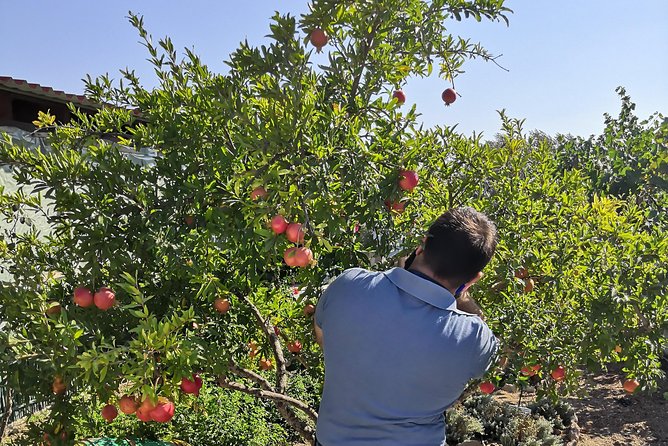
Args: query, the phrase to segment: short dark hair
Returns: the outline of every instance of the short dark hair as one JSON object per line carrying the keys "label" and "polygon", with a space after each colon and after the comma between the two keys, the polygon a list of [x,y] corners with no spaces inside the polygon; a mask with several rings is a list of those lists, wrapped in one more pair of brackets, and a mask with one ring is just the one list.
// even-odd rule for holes
{"label": "short dark hair", "polygon": [[469,207],[458,207],[443,213],[429,228],[424,246],[425,261],[432,270],[435,275],[441,278],[455,280],[462,283],[467,282],[475,277],[477,273],[483,269],[491,259],[495,251],[497,243],[497,230],[495,224],[485,215]]}

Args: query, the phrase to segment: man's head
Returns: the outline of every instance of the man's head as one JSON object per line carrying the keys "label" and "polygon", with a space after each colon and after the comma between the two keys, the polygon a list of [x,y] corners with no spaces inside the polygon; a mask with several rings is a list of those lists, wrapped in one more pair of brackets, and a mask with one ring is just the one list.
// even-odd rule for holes
{"label": "man's head", "polygon": [[423,247],[423,262],[438,278],[462,284],[470,281],[486,266],[494,254],[497,242],[497,232],[495,224],[485,215],[469,207],[460,207],[449,210],[440,216],[429,228]]}

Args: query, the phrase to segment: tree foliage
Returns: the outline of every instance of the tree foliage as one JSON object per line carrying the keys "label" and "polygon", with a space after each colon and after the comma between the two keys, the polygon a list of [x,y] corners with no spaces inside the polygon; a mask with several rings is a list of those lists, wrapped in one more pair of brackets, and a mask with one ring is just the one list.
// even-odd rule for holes
{"label": "tree foliage", "polygon": [[[179,57],[169,37],[154,43],[140,16],[131,15],[159,81],[158,88],[146,89],[132,70],[125,70],[119,83],[105,77],[87,80],[87,96],[105,106],[93,116],[74,110],[76,122],[54,126],[47,114],[36,123],[48,133],[49,150],[32,150],[6,137],[0,143],[0,162],[11,166],[20,191],[0,195],[0,209],[9,222],[26,221],[27,231],[8,230],[0,246],[2,266],[11,276],[0,288],[0,317],[6,325],[0,338],[1,371],[20,394],[56,402],[51,434],[67,430],[69,395],[84,388],[103,401],[115,402],[122,394],[177,400],[178,411],[194,402],[179,390],[180,381],[198,371],[217,384],[273,401],[288,424],[307,440],[312,438],[319,384],[299,391],[313,396],[296,400],[290,377],[299,374],[319,383],[324,372],[303,306],[316,301],[325,282],[350,266],[385,268],[416,245],[425,227],[448,206],[469,205],[489,214],[500,226],[499,252],[474,296],[482,302],[491,325],[505,345],[512,367],[491,372],[496,380],[526,380],[517,369],[540,362],[544,378],[557,364],[569,366],[565,385],[542,379],[543,391],[557,394],[577,389],[578,367],[591,368],[619,361],[649,389],[659,374],[659,351],[667,321],[665,188],[659,179],[665,172],[665,124],[609,119],[607,133],[598,141],[569,140],[560,145],[522,135],[521,122],[503,117],[504,132],[501,145],[465,137],[448,128],[422,129],[416,107],[406,111],[390,94],[412,76],[429,76],[434,68],[446,80],[456,77],[468,58],[495,59],[480,46],[447,33],[448,20],[465,18],[507,20],[503,1],[316,1],[302,18],[276,14],[271,23],[270,43],[256,48],[245,42],[229,58],[226,74],[212,73],[191,50]],[[305,224],[306,243],[316,258],[309,268],[288,268],[283,261],[283,251],[294,245],[267,227],[276,213]],[[619,160],[642,158],[633,169],[649,186],[628,187],[623,194],[602,185],[595,166],[604,150],[613,176],[631,179]],[[105,312],[72,304],[73,289],[113,287],[119,305]],[[317,27],[328,33],[327,62],[315,67],[308,35]],[[417,169],[421,184],[409,194],[396,185],[401,168]],[[135,163],[126,153],[153,149],[154,163]],[[526,280],[513,277],[518,267],[526,267],[536,287],[525,292]],[[214,311],[214,299],[228,299],[232,308],[224,315]],[[38,216],[47,220],[52,230],[41,234],[32,222]],[[69,391],[53,395],[54,377],[61,377]],[[304,347],[299,354],[288,353],[285,345],[298,339]],[[403,213],[388,211],[386,202],[408,203]],[[273,361],[269,372],[258,369],[260,358]],[[253,199],[250,192],[262,186],[267,197]]]}

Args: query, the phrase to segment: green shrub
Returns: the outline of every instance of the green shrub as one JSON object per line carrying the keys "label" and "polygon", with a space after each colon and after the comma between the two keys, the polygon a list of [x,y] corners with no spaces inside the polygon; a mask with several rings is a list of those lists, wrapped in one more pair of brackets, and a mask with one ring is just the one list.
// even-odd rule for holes
{"label": "green shrub", "polygon": [[470,439],[474,438],[474,436],[483,434],[485,430],[483,424],[476,418],[470,414],[462,407],[456,407],[446,413],[446,422],[448,427],[447,432],[447,437],[448,441],[457,444]]}
{"label": "green shrub", "polygon": [[575,415],[575,411],[571,405],[565,401],[561,400],[554,402],[549,399],[545,398],[530,404],[529,407],[534,415],[541,416],[552,421],[557,429],[563,429],[566,427],[570,426]]}
{"label": "green shrub", "polygon": [[574,413],[572,407],[565,403],[554,404],[544,401],[536,405],[531,414],[523,413],[518,407],[505,403],[498,402],[488,395],[473,395],[465,400],[462,404],[451,408],[446,415],[448,438],[448,444],[457,444],[468,439],[476,437],[492,441],[499,441],[504,446],[549,446],[561,444],[560,438],[552,434],[558,426],[569,425]]}
{"label": "green shrub", "polygon": [[489,395],[474,395],[467,399],[464,404],[468,412],[472,414],[476,418],[480,419],[484,427],[484,433],[486,438],[500,438],[506,425],[515,411],[513,407],[501,404],[496,401]]}
{"label": "green shrub", "polygon": [[519,414],[511,419],[500,439],[502,446],[551,446],[561,444],[560,439],[552,434],[553,426],[551,422],[542,417],[535,418],[529,415]]}
{"label": "green shrub", "polygon": [[[74,412],[70,427],[76,439],[97,438],[101,437],[173,441],[179,440],[191,446],[277,446],[290,444],[294,439],[288,431],[280,424],[278,415],[270,404],[262,402],[251,396],[235,392],[229,392],[217,387],[205,386],[200,395],[191,406],[178,406],[172,422],[165,424],[140,422],[134,415],[120,415],[111,423],[107,423],[99,414],[104,403],[97,404],[97,410],[91,412],[90,408],[96,406],[89,395],[77,395],[72,401]],[[50,417],[46,410],[30,418],[30,434],[26,433],[13,440],[8,446],[34,446],[34,439],[40,436],[39,432],[47,431]]]}

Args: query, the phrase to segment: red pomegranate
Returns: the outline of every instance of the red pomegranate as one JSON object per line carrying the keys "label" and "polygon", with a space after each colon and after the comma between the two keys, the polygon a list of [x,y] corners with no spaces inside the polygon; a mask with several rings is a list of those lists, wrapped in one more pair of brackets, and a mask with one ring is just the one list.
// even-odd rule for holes
{"label": "red pomegranate", "polygon": [[321,52],[322,48],[328,43],[328,37],[322,29],[316,28],[311,32],[310,37],[310,41],[313,46],[317,48],[317,52]]}
{"label": "red pomegranate", "polygon": [[393,94],[393,98],[395,98],[400,105],[403,105],[404,104],[406,100],[406,96],[404,92],[401,90],[395,90]]}
{"label": "red pomegranate", "polygon": [[192,375],[192,379],[182,378],[180,388],[184,393],[188,394],[192,394],[198,397],[201,388],[203,384],[202,379],[196,374]]}
{"label": "red pomegranate", "polygon": [[93,293],[87,288],[83,287],[79,287],[74,290],[73,302],[77,305],[83,307],[88,307],[93,305],[94,300]]}
{"label": "red pomegranate", "polygon": [[174,416],[175,408],[174,403],[165,398],[159,398],[158,404],[150,413],[151,419],[156,422],[163,423],[169,422]]}
{"label": "red pomegranate", "polygon": [[116,303],[115,298],[115,293],[111,289],[106,287],[102,287],[95,293],[94,298],[94,302],[97,307],[101,310],[105,311],[113,307]]}
{"label": "red pomegranate", "polygon": [[108,404],[103,407],[101,411],[101,415],[107,422],[111,422],[118,416],[118,412],[116,407],[113,405]]}
{"label": "red pomegranate", "polygon": [[286,238],[290,241],[294,243],[303,243],[304,241],[305,231],[303,227],[300,223],[290,223],[287,227],[285,231]]}
{"label": "red pomegranate", "polygon": [[271,220],[271,225],[272,231],[276,234],[281,234],[285,232],[288,227],[288,221],[281,215],[275,215]]}
{"label": "red pomegranate", "polygon": [[119,401],[119,407],[121,411],[125,414],[132,414],[136,412],[138,407],[137,402],[135,398],[131,396],[125,395]]}
{"label": "red pomegranate", "polygon": [[442,99],[445,103],[448,106],[456,101],[457,97],[457,95],[456,91],[452,88],[448,88],[442,92]]}

